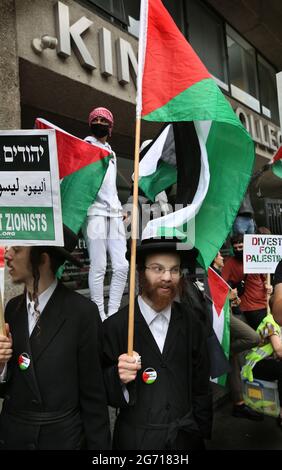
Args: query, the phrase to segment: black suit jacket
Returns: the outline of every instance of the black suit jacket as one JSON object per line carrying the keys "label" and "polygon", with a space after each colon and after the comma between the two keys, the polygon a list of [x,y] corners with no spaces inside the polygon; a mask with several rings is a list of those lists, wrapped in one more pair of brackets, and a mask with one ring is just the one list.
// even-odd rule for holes
{"label": "black suit jacket", "polygon": [[[138,373],[136,380],[127,386],[130,397],[129,405],[125,400],[118,375],[117,364],[119,355],[127,351],[128,307],[123,309],[108,319],[103,323],[105,337],[104,360],[104,373],[109,403],[113,406],[121,408],[117,419],[114,436],[114,446],[118,449],[180,449],[199,448],[199,438],[209,436],[211,428],[211,396],[209,384],[209,361],[207,351],[205,334],[201,324],[194,315],[180,304],[174,303],[172,307],[171,318],[164,346],[163,352],[161,353],[142,314],[136,301],[135,307],[134,348],[141,356],[142,368]],[[142,379],[142,374],[146,368],[153,368],[157,373],[157,380],[151,385],[145,383]]]}
{"label": "black suit jacket", "polygon": [[[110,445],[109,432],[108,413],[100,360],[102,332],[100,317],[96,305],[82,296],[58,284],[40,317],[39,328],[34,328],[30,339],[28,329],[28,319],[25,298],[21,296],[14,298],[8,303],[5,313],[6,320],[9,324],[13,340],[13,355],[8,364],[8,375],[4,390],[5,394],[0,426],[0,439],[4,448],[69,449],[80,448],[85,435],[88,449],[108,449]],[[23,412],[31,415],[42,412],[57,413],[68,416],[59,422],[41,426],[35,424],[33,419],[19,417]],[[23,352],[27,353],[31,359],[30,366],[25,370],[19,370],[18,359]]]}

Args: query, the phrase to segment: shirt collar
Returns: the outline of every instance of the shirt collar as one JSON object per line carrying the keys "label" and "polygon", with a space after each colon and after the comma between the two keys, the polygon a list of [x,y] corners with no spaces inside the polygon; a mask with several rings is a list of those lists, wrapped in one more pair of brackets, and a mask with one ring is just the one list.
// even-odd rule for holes
{"label": "shirt collar", "polygon": [[94,144],[99,147],[107,150],[112,151],[110,144],[106,141],[107,142],[103,143],[96,138],[97,137],[91,136],[87,136],[85,139],[85,141],[90,142],[88,143]]}
{"label": "shirt collar", "polygon": [[[46,305],[51,297],[57,286],[58,282],[56,278],[54,280],[46,290],[41,293],[38,297],[38,308],[37,308],[40,313],[42,313]],[[27,310],[28,308],[28,307],[31,302],[28,295],[28,291],[26,294],[26,300]]]}
{"label": "shirt collar", "polygon": [[138,296],[138,302],[140,310],[148,326],[156,319],[157,315],[161,314],[166,318],[168,322],[170,321],[171,313],[171,304],[160,312],[156,312],[153,308],[149,306],[141,296]]}

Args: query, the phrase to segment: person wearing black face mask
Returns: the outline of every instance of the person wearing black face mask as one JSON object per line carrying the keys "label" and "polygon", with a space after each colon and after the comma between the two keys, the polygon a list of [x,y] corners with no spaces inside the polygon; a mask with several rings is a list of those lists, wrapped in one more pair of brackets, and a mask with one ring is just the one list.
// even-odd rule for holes
{"label": "person wearing black face mask", "polygon": [[241,301],[240,308],[247,322],[255,331],[267,313],[267,294],[272,294],[272,286],[267,284],[266,274],[251,274],[245,275],[243,271],[243,234],[236,234],[231,239],[231,243],[233,250],[234,256],[228,258],[222,271],[222,276],[233,288],[237,288],[239,297]]}
{"label": "person wearing black face mask", "polygon": [[[100,139],[108,136],[109,134],[109,125],[106,123],[93,122],[90,127],[93,135],[99,140]],[[105,120],[106,119],[101,118],[101,119]],[[99,119],[98,117],[97,119]]]}
{"label": "person wearing black face mask", "polygon": [[[127,278],[128,268],[128,262],[125,257],[126,249],[126,242],[125,231],[123,223],[123,213],[121,204],[118,197],[116,181],[117,175],[117,165],[116,156],[107,140],[111,135],[114,121],[112,113],[106,108],[100,107],[92,110],[89,116],[89,125],[92,135],[84,139],[89,143],[111,152],[111,157],[107,171],[102,184],[94,202],[89,208],[87,214],[87,220],[83,228],[83,233],[87,246],[90,260],[89,279],[89,285],[91,300],[97,304],[102,321],[119,310],[120,305]],[[109,294],[108,310],[106,316],[104,305],[104,279],[106,271],[107,261],[107,251],[111,259],[111,265],[113,270]]]}
{"label": "person wearing black face mask", "polygon": [[243,249],[237,249],[233,248],[234,257],[239,260],[242,261],[243,261]]}

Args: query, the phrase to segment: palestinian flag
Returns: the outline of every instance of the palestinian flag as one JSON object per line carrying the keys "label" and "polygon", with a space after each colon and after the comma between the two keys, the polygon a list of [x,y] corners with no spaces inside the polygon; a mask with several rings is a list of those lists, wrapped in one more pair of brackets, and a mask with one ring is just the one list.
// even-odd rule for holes
{"label": "palestinian flag", "polygon": [[177,210],[160,219],[156,219],[147,225],[143,233],[143,238],[147,238],[159,236],[177,236],[181,239],[185,237],[185,241],[194,247],[195,234],[193,222],[188,225],[184,226],[185,222],[189,220],[194,221],[195,215],[200,208],[209,186],[210,177],[208,159],[204,142],[198,138],[195,130],[198,125],[191,122],[177,122],[166,125],[160,134],[140,155],[141,159],[139,167],[139,186],[149,199],[153,202],[157,194],[177,182],[176,206]]}
{"label": "palestinian flag", "polygon": [[280,178],[282,178],[282,145],[277,151],[274,156],[272,160],[272,170],[275,175]]}
{"label": "palestinian flag", "polygon": [[[193,203],[198,186],[205,187],[205,192],[207,191],[209,180],[209,170],[207,156],[204,146],[202,153],[196,136],[194,123],[188,122],[179,123],[167,124],[161,132],[140,154],[141,161],[139,167],[139,186],[151,201],[155,201],[155,196],[175,183],[177,183],[177,192],[176,203],[184,204]],[[190,161],[190,165],[185,164],[187,159]]]}
{"label": "palestinian flag", "polygon": [[[208,270],[208,283],[213,303],[212,307],[213,313],[213,329],[220,343],[225,354],[226,358],[229,358],[230,340],[230,315],[229,298],[228,296],[230,288],[223,278],[219,275],[210,267]],[[221,385],[225,385],[226,379],[226,374],[219,377],[219,378],[215,381]]]}
{"label": "palestinian flag", "polygon": [[37,118],[35,122],[36,128],[43,129],[55,129],[56,133],[57,147],[59,167],[59,177],[64,180],[61,183],[61,197],[63,222],[77,234],[86,218],[88,207],[94,202],[102,184],[106,173],[111,155],[108,151],[97,146],[88,143],[68,133],[44,119]]}
{"label": "palestinian flag", "polygon": [[[149,162],[149,153],[153,153],[152,146],[147,149],[148,155],[140,167],[140,185],[148,197],[153,200],[154,191],[164,189],[176,180],[181,187],[178,191],[177,203],[192,204],[192,208],[186,207],[176,213],[149,222],[143,234],[143,238],[162,235],[170,236],[183,234],[183,240],[195,245],[200,251],[199,260],[203,266],[208,267],[229,233],[246,190],[252,171],[254,159],[254,147],[252,139],[245,129],[207,70],[175,24],[160,0],[141,0],[137,103],[137,116],[150,121],[177,123],[160,141],[159,159],[149,171],[144,165]],[[163,151],[171,138],[174,138],[174,147],[176,155],[169,160]],[[157,171],[163,176],[165,170],[169,170],[169,165],[173,166],[171,178],[166,175],[160,183]],[[198,170],[193,186],[189,186],[192,178],[185,183],[184,177]],[[189,134],[184,147],[182,142],[186,129]],[[156,190],[146,192],[146,187],[151,189],[154,185]],[[190,194],[184,195],[185,187]],[[154,180],[152,185],[148,179]],[[183,195],[183,203],[179,195]]]}

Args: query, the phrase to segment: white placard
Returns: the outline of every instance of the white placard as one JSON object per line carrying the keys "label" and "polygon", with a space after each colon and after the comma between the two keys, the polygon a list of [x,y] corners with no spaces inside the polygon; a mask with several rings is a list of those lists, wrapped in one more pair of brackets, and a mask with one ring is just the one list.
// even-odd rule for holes
{"label": "white placard", "polygon": [[60,191],[56,137],[55,130],[16,130],[14,131],[0,131],[0,244],[5,245],[55,245],[64,246],[60,193]]}
{"label": "white placard", "polygon": [[244,236],[244,253],[243,257],[244,263],[244,273],[274,273],[278,263],[282,258],[282,235],[263,235],[249,234]]}

